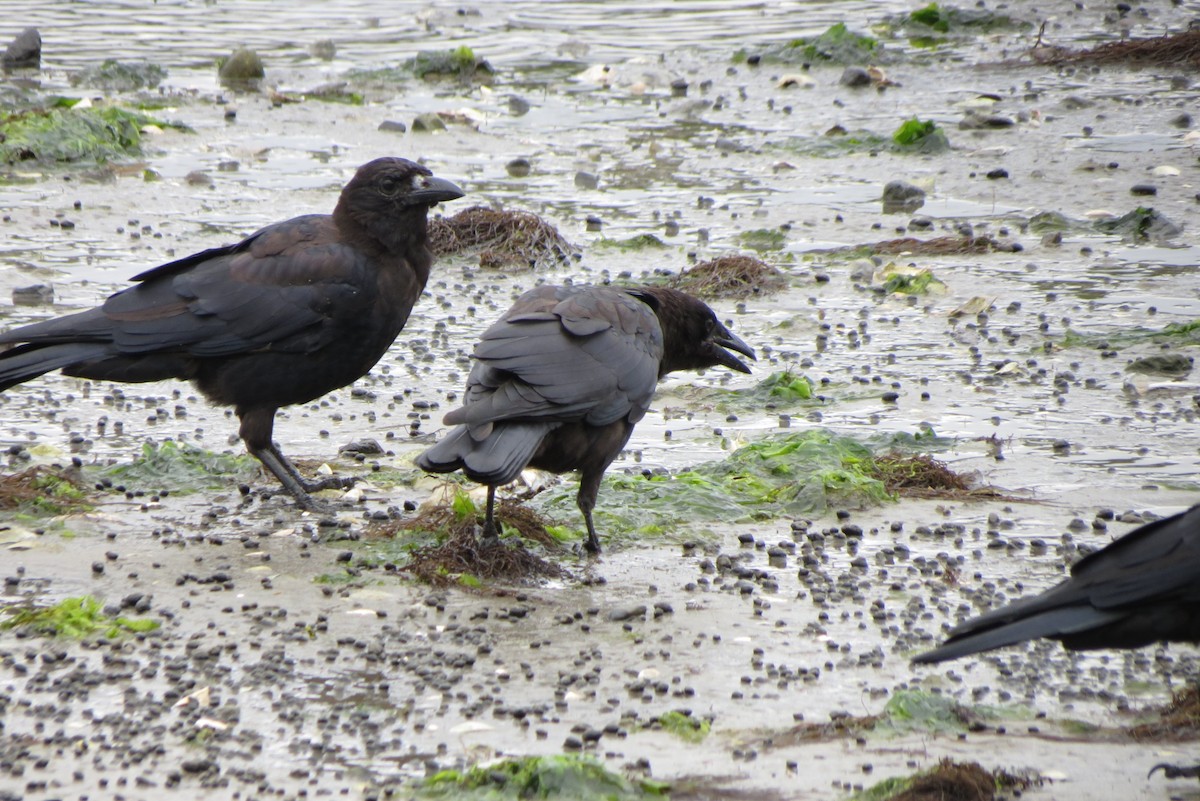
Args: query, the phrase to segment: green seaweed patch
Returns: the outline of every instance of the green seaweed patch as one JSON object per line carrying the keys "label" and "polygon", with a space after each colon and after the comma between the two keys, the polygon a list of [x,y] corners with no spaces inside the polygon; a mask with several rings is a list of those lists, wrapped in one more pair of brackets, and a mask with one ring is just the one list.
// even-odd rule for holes
{"label": "green seaweed patch", "polygon": [[[657,535],[691,522],[747,522],[823,513],[832,506],[866,506],[894,500],[882,481],[872,475],[872,450],[857,440],[822,429],[813,430],[774,435],[736,450],[724,460],[705,463],[678,473],[616,473],[605,476],[594,516],[607,538]],[[575,506],[575,486],[564,484],[539,495],[534,502],[552,514],[565,514]]]}
{"label": "green seaweed patch", "polygon": [[947,449],[953,447],[957,442],[956,438],[938,435],[930,423],[921,423],[915,432],[902,431],[886,432],[873,435],[866,440],[868,444],[875,453],[890,453],[894,452],[909,453],[927,452],[934,449]]}
{"label": "green seaweed patch", "polygon": [[138,112],[114,106],[97,107],[61,107],[10,114],[0,122],[0,160],[9,164],[30,160],[45,162],[113,161],[141,155],[141,129],[148,125],[186,129],[181,126],[169,124]]}
{"label": "green seaweed patch", "polygon": [[55,466],[38,465],[18,473],[0,477],[0,509],[15,512],[19,515],[35,519],[40,517],[60,515],[87,508],[87,495],[83,488],[82,478],[77,468],[62,468]]}
{"label": "green seaweed patch", "polygon": [[772,251],[778,251],[783,249],[786,243],[786,235],[778,229],[756,229],[742,232],[738,235],[738,241],[742,246],[760,253]]}
{"label": "green seaweed patch", "polygon": [[348,84],[361,89],[392,90],[412,79],[412,68],[404,67],[383,67],[372,69],[357,68],[349,70],[341,76]]}
{"label": "green seaweed patch", "polygon": [[98,66],[91,67],[74,74],[69,78],[73,86],[83,85],[107,91],[131,91],[157,87],[167,76],[167,70],[160,65],[150,62],[123,62],[108,58]]}
{"label": "green seaweed patch", "polygon": [[794,744],[876,734],[886,737],[902,736],[914,733],[930,733],[954,734],[966,731],[987,729],[993,721],[1011,719],[1027,719],[1032,711],[1020,706],[1000,707],[962,704],[945,695],[918,690],[902,690],[893,694],[880,714],[859,716],[841,715],[832,716],[828,722],[806,722],[797,725],[784,735],[775,734],[770,737],[771,747],[785,747]]}
{"label": "green seaweed patch", "polygon": [[853,153],[875,153],[894,150],[898,147],[890,138],[865,130],[848,131],[839,129],[821,136],[805,136],[791,137],[782,143],[782,149],[802,155],[814,157],[834,158]]}
{"label": "green seaweed patch", "polygon": [[940,153],[949,149],[950,145],[943,129],[931,120],[921,120],[916,117],[903,121],[892,135],[892,140],[901,150],[925,153]]}
{"label": "green seaweed patch", "polygon": [[1089,227],[1086,222],[1075,220],[1060,212],[1054,211],[1041,211],[1031,216],[1029,220],[1029,229],[1036,234],[1043,234],[1083,229]]}
{"label": "green seaweed patch", "polygon": [[633,251],[647,249],[664,249],[669,246],[654,234],[644,233],[621,240],[602,238],[594,243],[594,247],[617,249],[623,251]]}
{"label": "green seaweed patch", "polygon": [[806,156],[832,158],[848,154],[890,152],[901,154],[933,154],[943,152],[951,147],[944,130],[931,121],[924,121],[914,118],[905,121],[888,137],[866,130],[850,131],[835,127],[821,136],[795,136],[782,142],[779,147],[784,150]]}
{"label": "green seaweed patch", "polygon": [[765,393],[767,398],[788,402],[797,401],[804,401],[813,399],[815,394],[815,383],[805,375],[785,371],[774,373],[756,385],[750,392],[757,394]]}
{"label": "green seaweed patch", "polygon": [[835,401],[858,400],[878,397],[878,391],[858,385],[818,383],[807,376],[789,369],[773,373],[752,387],[732,389],[726,387],[690,385],[674,389],[673,394],[683,399],[724,412],[759,411],[780,411],[823,406]]}
{"label": "green seaweed patch", "polygon": [[[887,60],[883,45],[874,38],[851,31],[844,23],[836,23],[818,36],[793,39],[783,44],[770,47],[758,54],[762,61],[793,64],[804,64],[816,62],[849,65],[868,63],[878,63]],[[751,55],[748,51],[740,50],[733,55],[734,62],[745,62]]]}
{"label": "green seaweed patch", "polygon": [[657,723],[663,730],[688,743],[698,743],[704,740],[709,734],[711,730],[711,722],[703,718],[697,718],[686,712],[678,711],[670,711],[657,717]]}
{"label": "green seaweed patch", "polygon": [[181,445],[170,439],[161,443],[147,442],[143,444],[141,456],[130,463],[120,464],[103,469],[101,475],[111,480],[134,485],[149,485],[156,489],[163,488],[179,493],[229,486],[230,482],[249,480],[259,474],[259,463],[247,454],[217,453],[189,445]]}
{"label": "green seaweed patch", "polygon": [[[428,476],[426,472],[414,467],[398,467],[382,465],[377,469],[373,469],[369,476],[370,483],[380,489],[411,488]],[[467,484],[469,480],[459,474],[450,474],[440,477],[446,480],[452,480],[456,479],[462,483]]]}
{"label": "green seaweed patch", "polygon": [[872,733],[897,736],[916,732],[946,734],[963,732],[973,727],[1003,719],[1012,714],[996,707],[981,705],[965,705],[946,695],[914,690],[904,690],[895,692],[885,705],[882,715],[875,720],[871,729]]}
{"label": "green seaweed patch", "polygon": [[1135,242],[1148,241],[1160,241],[1174,237],[1182,232],[1182,228],[1153,208],[1139,207],[1115,219],[1095,221],[1094,226],[1098,231],[1119,236],[1126,240]]}
{"label": "green seaweed patch", "polygon": [[491,65],[484,59],[476,55],[472,48],[464,45],[454,49],[437,51],[419,51],[407,64],[409,70],[421,79],[431,80],[452,77],[465,81],[490,81],[494,71]]}
{"label": "green seaweed patch", "polygon": [[1107,350],[1133,345],[1143,342],[1159,342],[1172,341],[1183,345],[1200,344],[1200,319],[1178,323],[1170,323],[1159,329],[1151,329],[1137,326],[1126,329],[1097,333],[1068,329],[1058,343],[1060,348],[1083,347]]}
{"label": "green seaweed patch", "polygon": [[943,292],[947,289],[946,285],[935,277],[932,271],[928,268],[905,267],[891,263],[876,274],[875,281],[881,284],[882,291],[887,294],[899,293],[897,294],[916,295],[927,294],[931,292]]}
{"label": "green seaweed patch", "polygon": [[933,2],[923,7],[885,21],[886,25],[902,28],[912,35],[918,37],[952,34],[972,36],[999,30],[1020,30],[1032,28],[1031,23],[984,8],[960,8],[953,6],[946,6]]}
{"label": "green seaweed patch", "polygon": [[125,634],[150,632],[159,628],[159,622],[145,618],[110,617],[103,612],[100,602],[91,596],[67,598],[53,606],[36,608],[12,605],[0,608],[0,629],[22,629],[46,636],[78,639],[97,633],[110,638]]}
{"label": "green seaweed patch", "polygon": [[944,33],[950,30],[950,15],[936,3],[932,3],[922,8],[912,11],[908,16],[908,21],[926,26],[936,31]]}
{"label": "green seaweed patch", "polygon": [[564,754],[510,759],[475,767],[467,771],[445,770],[426,778],[416,792],[419,798],[450,798],[471,801],[499,801],[523,799],[571,799],[575,801],[619,801],[667,797],[669,785],[644,778],[630,779],[609,770],[598,760],[589,756]]}
{"label": "green seaweed patch", "polygon": [[361,572],[357,571],[344,570],[338,573],[325,573],[315,576],[312,580],[314,584],[325,586],[343,586],[361,582]]}
{"label": "green seaweed patch", "polygon": [[[866,506],[894,501],[901,495],[915,497],[960,497],[995,494],[990,488],[968,490],[966,481],[924,451],[953,444],[952,439],[937,436],[933,429],[925,426],[915,434],[876,435],[865,442],[822,429],[776,434],[737,449],[724,460],[708,462],[680,472],[615,473],[605,476],[593,518],[609,542],[672,534],[688,523],[742,523],[822,514],[835,507]],[[570,514],[575,508],[575,484],[566,482],[537,496],[532,503],[552,514]],[[691,526],[685,533],[691,539],[705,534]]]}
{"label": "green seaweed patch", "polygon": [[1103,731],[1102,727],[1092,722],[1075,719],[1063,719],[1058,721],[1059,726],[1067,736],[1083,737],[1090,735],[1094,735]]}
{"label": "green seaweed patch", "polygon": [[357,106],[365,105],[366,100],[364,94],[351,88],[344,82],[334,82],[314,87],[304,92],[304,98],[325,102]]}
{"label": "green seaweed patch", "polygon": [[39,492],[39,496],[33,500],[32,506],[34,511],[41,514],[58,515],[79,507],[86,496],[82,489],[70,478],[64,474],[48,472],[35,479],[34,486]]}

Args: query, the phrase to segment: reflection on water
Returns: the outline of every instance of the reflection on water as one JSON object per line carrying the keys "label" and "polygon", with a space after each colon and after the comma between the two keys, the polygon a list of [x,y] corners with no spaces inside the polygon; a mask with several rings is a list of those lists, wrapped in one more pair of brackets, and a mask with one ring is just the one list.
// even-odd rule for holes
{"label": "reflection on water", "polygon": [[170,68],[205,67],[240,45],[257,49],[269,68],[311,58],[307,49],[318,40],[332,40],[338,49],[334,65],[394,64],[422,49],[442,49],[467,44],[496,64],[512,65],[546,60],[548,53],[576,54],[588,49],[591,61],[641,55],[656,59],[661,51],[700,46],[740,47],[816,33],[852,15],[878,17],[910,7],[908,2],[761,2],[757,0],[695,0],[658,4],[627,2],[493,2],[453,5],[377,0],[299,0],[287,3],[240,0],[201,2],[195,0],[52,2],[7,1],[0,36],[4,41],[29,24],[41,29],[46,67],[76,69],[108,58],[149,60]]}

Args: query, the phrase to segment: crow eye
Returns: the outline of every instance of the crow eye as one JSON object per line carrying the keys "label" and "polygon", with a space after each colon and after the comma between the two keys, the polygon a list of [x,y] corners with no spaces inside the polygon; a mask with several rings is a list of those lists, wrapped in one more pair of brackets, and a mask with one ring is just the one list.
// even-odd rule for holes
{"label": "crow eye", "polygon": [[386,197],[395,197],[399,192],[401,187],[399,182],[394,177],[385,177],[379,183],[379,190],[382,195]]}

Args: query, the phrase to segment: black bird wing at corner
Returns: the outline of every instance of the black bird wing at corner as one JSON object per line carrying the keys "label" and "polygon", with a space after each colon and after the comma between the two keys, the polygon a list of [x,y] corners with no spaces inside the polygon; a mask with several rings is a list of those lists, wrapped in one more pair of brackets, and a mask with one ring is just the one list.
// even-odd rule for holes
{"label": "black bird wing at corner", "polygon": [[340,242],[328,216],[312,215],[269,226],[236,245],[208,250],[145,272],[136,277],[141,283],[113,295],[98,309],[30,325],[0,335],[0,342],[51,344],[59,342],[107,342],[110,357],[134,356],[173,351],[200,358],[231,356],[266,349],[297,353],[312,352],[336,337],[336,331],[321,324],[333,317],[352,316],[369,301],[368,271],[362,253]]}
{"label": "black bird wing at corner", "polygon": [[657,384],[658,367],[662,356],[662,335],[657,319],[648,307],[619,290],[597,287],[581,289],[542,287],[523,294],[504,318],[487,330],[473,352],[476,363],[469,378],[465,406],[446,415],[447,424],[464,424],[473,429],[500,421],[551,422],[583,421],[601,427],[624,417],[634,423],[645,414]]}
{"label": "black bird wing at corner", "polygon": [[1042,637],[1058,639],[1069,649],[1133,648],[1159,641],[1200,642],[1200,505],[1184,512],[1147,524],[1080,560],[1072,568],[1071,577],[1042,594],[1023,599],[955,627],[944,645],[914,658],[914,663],[938,662]]}

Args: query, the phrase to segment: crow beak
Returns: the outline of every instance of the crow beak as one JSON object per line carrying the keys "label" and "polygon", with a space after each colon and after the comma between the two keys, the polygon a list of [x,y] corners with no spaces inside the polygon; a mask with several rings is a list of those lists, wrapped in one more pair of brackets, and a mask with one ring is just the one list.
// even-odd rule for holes
{"label": "crow beak", "polygon": [[408,202],[413,205],[435,205],[439,202],[449,201],[463,197],[466,193],[453,183],[447,180],[432,176],[423,178],[420,185],[413,189],[407,196]]}
{"label": "crow beak", "polygon": [[730,369],[745,373],[751,373],[750,367],[724,348],[728,348],[744,355],[756,361],[756,355],[753,349],[738,337],[720,325],[713,333],[713,337],[709,341],[712,346],[713,355],[718,363]]}

